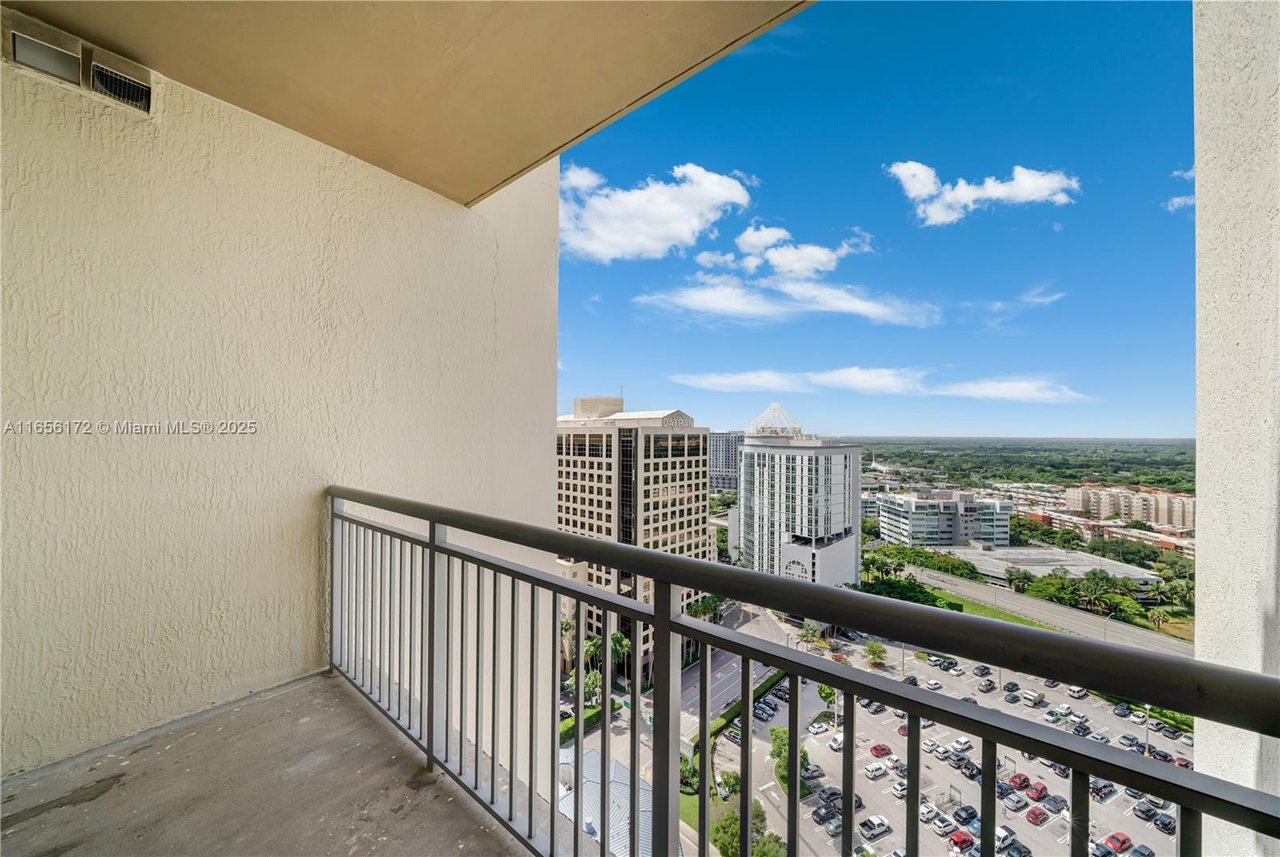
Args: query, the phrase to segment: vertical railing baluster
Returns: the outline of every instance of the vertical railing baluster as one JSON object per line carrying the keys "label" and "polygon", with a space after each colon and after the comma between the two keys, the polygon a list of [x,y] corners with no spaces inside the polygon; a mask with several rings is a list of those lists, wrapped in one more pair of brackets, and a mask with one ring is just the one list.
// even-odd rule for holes
{"label": "vertical railing baluster", "polygon": [[698,798],[698,857],[707,857],[709,850],[709,833],[710,817],[709,797],[712,790],[710,757],[711,753],[710,728],[710,692],[712,648],[704,642],[699,645],[699,677]]}
{"label": "vertical railing baluster", "polygon": [[[436,546],[441,535],[437,525],[434,521],[429,524],[429,547],[426,558],[426,576],[421,610],[425,611],[425,633],[423,637],[423,660],[426,664],[425,716],[419,720],[425,722],[428,769],[433,770],[435,757],[435,723],[436,719],[435,698],[435,670],[437,659],[436,615],[438,603],[437,560]],[[448,697],[446,693],[446,706]]]}
{"label": "vertical railing baluster", "polygon": [[614,627],[614,614],[602,608],[601,615],[603,639],[602,652],[604,667],[602,678],[603,697],[602,706],[601,757],[602,761],[600,801],[596,809],[596,817],[600,834],[600,857],[609,857],[609,838],[611,831],[609,812],[611,793],[611,754],[612,696],[612,677],[614,669],[612,646]]}
{"label": "vertical railing baluster", "polygon": [[980,803],[980,821],[981,851],[982,857],[995,857],[996,808],[997,757],[998,749],[997,742],[991,739],[982,739]]}
{"label": "vertical railing baluster", "polygon": [[510,591],[509,654],[508,658],[509,670],[508,729],[508,821],[514,822],[517,814],[517,732],[516,728],[518,692],[517,685],[517,639],[518,635],[519,583],[514,576],[510,578]]}
{"label": "vertical railing baluster", "polygon": [[339,629],[341,612],[340,571],[338,559],[342,552],[339,542],[340,538],[341,523],[334,514],[334,506],[338,501],[330,497],[331,530],[329,548],[330,572],[330,595],[329,623],[330,661],[331,665],[337,665],[341,659],[339,649],[341,636]]}
{"label": "vertical railing baluster", "polygon": [[474,684],[474,728],[473,787],[478,795],[480,782],[482,739],[483,662],[484,609],[484,569],[477,563],[476,568],[476,619],[474,659],[474,673],[463,673],[471,676]]}
{"label": "vertical railing baluster", "polygon": [[407,687],[412,682],[410,667],[411,655],[410,618],[405,611],[410,609],[410,599],[407,590],[411,582],[412,574],[412,561],[414,546],[402,540],[400,570],[400,585],[399,589],[400,603],[399,611],[401,652],[400,657],[400,693],[397,698],[400,705],[400,719],[404,719],[407,708],[408,720],[412,719],[411,706],[412,702],[411,687]]}
{"label": "vertical railing baluster", "polygon": [[529,605],[529,725],[527,788],[527,839],[533,841],[535,831],[537,766],[536,762],[537,746],[537,736],[536,732],[537,716],[538,667],[539,638],[536,632],[537,624],[538,588],[530,582]]}
{"label": "vertical railing baluster", "polygon": [[451,759],[453,692],[453,618],[454,612],[453,557],[444,556],[445,598],[444,606],[445,630],[442,658],[445,671],[443,719],[444,732],[443,736],[444,756],[445,763],[449,763]]}
{"label": "vertical railing baluster", "polygon": [[908,713],[907,760],[908,767],[906,813],[906,850],[909,855],[919,855],[919,820],[921,761],[921,728],[919,714]]}
{"label": "vertical railing baluster", "polygon": [[856,695],[845,691],[842,695],[843,721],[840,734],[844,735],[841,749],[843,802],[842,809],[841,857],[852,857],[854,843],[855,801],[853,797],[855,784],[854,762],[856,742],[855,737]]}
{"label": "vertical railing baluster", "polygon": [[633,857],[640,857],[640,805],[639,794],[640,772],[640,707],[642,683],[641,662],[641,644],[642,638],[641,621],[634,617],[631,621],[631,685],[630,752],[629,821],[630,853]]}
{"label": "vertical railing baluster", "polygon": [[751,771],[752,766],[753,698],[752,661],[744,655],[741,660],[740,683],[740,738],[739,847],[740,857],[750,857],[751,849],[751,818],[753,789]]}
{"label": "vertical railing baluster", "polygon": [[561,617],[561,595],[554,593],[551,599],[551,639],[552,647],[551,656],[553,681],[551,689],[550,726],[550,738],[551,752],[549,764],[549,856],[554,857],[557,853],[557,841],[559,790],[559,755],[560,751],[559,730],[559,716],[561,637],[560,625]]}
{"label": "vertical railing baluster", "polygon": [[355,650],[353,656],[353,676],[358,686],[363,687],[364,627],[363,614],[365,602],[363,595],[363,584],[365,564],[364,527],[356,527],[355,537],[356,563],[356,570],[354,584],[354,623],[353,646]]}
{"label": "vertical railing baluster", "polygon": [[1088,857],[1090,849],[1090,824],[1089,820],[1090,784],[1090,776],[1085,771],[1073,768],[1071,772],[1071,797],[1070,812],[1071,816],[1070,857]]}
{"label": "vertical railing baluster", "polygon": [[384,696],[385,642],[384,636],[385,628],[385,607],[384,603],[386,591],[383,575],[386,568],[387,538],[384,534],[379,534],[376,543],[377,552],[375,566],[377,589],[376,607],[377,611],[377,631],[376,646],[377,660],[375,674],[377,693],[376,699],[380,705],[384,705],[385,695]]}
{"label": "vertical railing baluster", "polygon": [[675,855],[679,848],[679,745],[677,736],[680,720],[680,647],[677,635],[672,631],[671,622],[679,613],[680,588],[664,581],[654,579],[653,663],[652,667],[654,708],[652,730],[653,766],[652,792],[653,810],[653,848],[655,855]]}
{"label": "vertical railing baluster", "polygon": [[1178,823],[1177,834],[1178,844],[1177,857],[1200,857],[1202,850],[1202,819],[1200,811],[1181,805],[1178,812]]}
{"label": "vertical railing baluster", "polygon": [[[389,630],[389,648],[391,655],[388,662],[389,668],[389,677],[388,682],[389,690],[394,690],[394,711],[392,711],[392,701],[388,701],[388,710],[398,722],[401,711],[400,702],[402,689],[401,680],[401,663],[403,650],[400,646],[401,633],[399,596],[401,582],[403,539],[396,538],[392,540],[391,565],[389,572],[390,591],[389,608],[390,619]],[[391,675],[396,679],[393,683]]]}
{"label": "vertical railing baluster", "polygon": [[501,586],[499,574],[496,568],[492,570],[492,629],[490,666],[491,670],[490,705],[490,784],[489,803],[494,804],[496,797],[499,744],[499,663],[500,623],[499,619]]}
{"label": "vertical railing baluster", "polygon": [[583,778],[582,774],[585,708],[585,671],[586,667],[584,654],[586,610],[584,601],[579,599],[574,602],[575,651],[574,662],[574,803],[573,855],[580,855],[582,851],[581,835],[583,827]]}
{"label": "vertical railing baluster", "polygon": [[458,626],[461,630],[458,634],[458,775],[462,776],[467,768],[467,677],[472,674],[467,672],[467,611],[471,609],[471,601],[467,596],[471,586],[468,582],[467,563],[465,559],[460,564],[460,576],[457,581],[461,591],[462,609],[458,611]]}
{"label": "vertical railing baluster", "polygon": [[788,715],[788,755],[787,776],[788,782],[787,803],[788,807],[787,822],[787,852],[790,857],[796,857],[799,849],[799,827],[801,782],[799,775],[801,687],[798,674],[788,675],[789,688]]}
{"label": "vertical railing baluster", "polygon": [[[410,643],[409,730],[421,740],[424,738],[422,718],[422,699],[424,691],[421,678],[422,663],[419,659],[421,626],[420,599],[418,593],[420,584],[419,579],[422,573],[422,551],[415,545],[410,552],[410,586],[409,595],[410,613],[409,636]],[[419,716],[417,731],[413,729],[415,709]]]}

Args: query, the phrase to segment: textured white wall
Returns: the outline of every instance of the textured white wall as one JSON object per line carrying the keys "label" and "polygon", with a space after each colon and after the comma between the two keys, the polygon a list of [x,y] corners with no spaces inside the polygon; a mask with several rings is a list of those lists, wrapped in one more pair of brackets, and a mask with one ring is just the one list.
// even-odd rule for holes
{"label": "textured white wall", "polygon": [[[1199,3],[1194,6],[1197,201],[1196,212],[1197,297],[1197,658],[1280,675],[1280,3]],[[1197,769],[1276,794],[1280,792],[1280,742],[1206,723],[1197,725]],[[1206,818],[1203,853],[1244,857],[1255,854],[1280,855],[1280,843]]]}
{"label": "textured white wall", "polygon": [[553,162],[470,210],[243,111],[172,82],[158,81],[156,114],[150,118],[8,65],[3,68],[3,419],[249,419],[259,423],[255,436],[3,436],[3,751],[5,773],[30,768],[322,667],[325,663],[326,484],[340,483],[552,525],[553,519],[557,246],[557,166]]}

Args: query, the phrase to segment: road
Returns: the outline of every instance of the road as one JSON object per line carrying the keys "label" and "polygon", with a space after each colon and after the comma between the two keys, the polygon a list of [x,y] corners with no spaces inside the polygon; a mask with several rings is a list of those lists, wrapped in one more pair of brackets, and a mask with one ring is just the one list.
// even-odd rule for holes
{"label": "road", "polygon": [[1194,646],[1184,641],[1162,634],[1073,608],[1024,595],[1001,587],[918,568],[913,566],[911,571],[922,582],[951,593],[1005,610],[1077,635],[1113,642],[1153,651],[1194,657]]}

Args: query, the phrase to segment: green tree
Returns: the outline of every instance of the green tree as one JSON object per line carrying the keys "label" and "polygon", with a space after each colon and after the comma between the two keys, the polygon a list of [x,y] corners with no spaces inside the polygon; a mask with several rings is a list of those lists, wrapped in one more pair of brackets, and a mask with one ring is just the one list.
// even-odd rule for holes
{"label": "green tree", "polygon": [[600,637],[590,637],[584,641],[583,648],[583,658],[587,666],[595,665],[598,661],[602,653],[603,643]]}
{"label": "green tree", "polygon": [[861,530],[862,534],[871,538],[879,538],[880,530],[877,517],[864,517],[861,523]]}
{"label": "green tree", "polygon": [[1084,540],[1075,530],[1069,529],[1057,530],[1054,540],[1054,544],[1061,548],[1073,550],[1082,546]]}
{"label": "green tree", "polygon": [[586,674],[583,683],[583,688],[584,700],[589,704],[596,704],[602,689],[603,681],[601,673],[597,670],[592,670]]}
{"label": "green tree", "polygon": [[1107,606],[1106,596],[1114,591],[1114,581],[1108,573],[1101,569],[1090,569],[1086,574],[1078,589],[1079,604],[1086,609],[1098,612]]}
{"label": "green tree", "polygon": [[739,831],[740,821],[737,812],[731,808],[722,814],[712,827],[710,837],[711,843],[722,857],[739,857],[740,851]]}
{"label": "green tree", "polygon": [[621,670],[624,663],[631,649],[631,638],[622,632],[614,631],[610,638],[611,657],[615,671]]}
{"label": "green tree", "polygon": [[724,789],[731,795],[738,793],[741,785],[741,777],[739,772],[731,770],[721,772],[721,779]]}
{"label": "green tree", "polygon": [[1020,593],[1025,592],[1030,585],[1035,580],[1035,576],[1031,572],[1013,565],[1006,569],[1005,575],[1010,589],[1014,592]]}
{"label": "green tree", "polygon": [[1169,612],[1163,608],[1156,607],[1149,609],[1146,613],[1146,620],[1158,629],[1171,618]]}
{"label": "green tree", "polygon": [[883,644],[877,641],[871,641],[866,644],[865,651],[865,658],[869,666],[873,668],[878,668],[883,665],[887,656],[887,649]]}
{"label": "green tree", "polygon": [[784,857],[787,853],[786,845],[783,839],[776,833],[767,833],[757,841],[752,844],[752,852],[755,857]]}
{"label": "green tree", "polygon": [[798,634],[800,641],[810,644],[814,644],[821,639],[820,627],[816,623],[809,621],[805,621]]}
{"label": "green tree", "polygon": [[1141,530],[1149,532],[1153,532],[1153,528],[1147,522],[1139,520],[1132,520],[1127,523],[1126,527],[1130,529]]}
{"label": "green tree", "polygon": [[[789,772],[789,746],[790,734],[789,729],[782,727],[771,727],[770,732],[771,751],[770,756],[777,762],[778,779],[784,790],[788,788]],[[800,767],[806,767],[809,763],[809,756],[807,748],[801,745],[800,750]]]}
{"label": "green tree", "polygon": [[717,557],[719,562],[727,564],[731,562],[731,557],[728,544],[728,532],[727,528],[721,527],[716,527],[716,537]]}
{"label": "green tree", "polygon": [[821,700],[825,703],[827,708],[830,709],[835,705],[837,693],[834,688],[824,684],[818,684],[818,694]]}

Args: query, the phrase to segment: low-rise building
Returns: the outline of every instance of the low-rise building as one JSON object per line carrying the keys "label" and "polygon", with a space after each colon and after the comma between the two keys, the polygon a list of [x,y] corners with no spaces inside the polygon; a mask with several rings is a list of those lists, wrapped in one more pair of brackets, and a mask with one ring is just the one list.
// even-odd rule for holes
{"label": "low-rise building", "polygon": [[1005,499],[981,498],[971,492],[922,490],[909,494],[880,494],[876,501],[881,538],[890,543],[926,547],[964,545],[974,540],[996,546],[1009,546],[1009,521],[1013,511],[1013,501]]}
{"label": "low-rise building", "polygon": [[1068,488],[1065,493],[1066,508],[1079,512],[1085,517],[1106,520],[1137,521],[1187,528],[1195,528],[1195,496],[1148,490],[1131,490],[1090,485]]}

